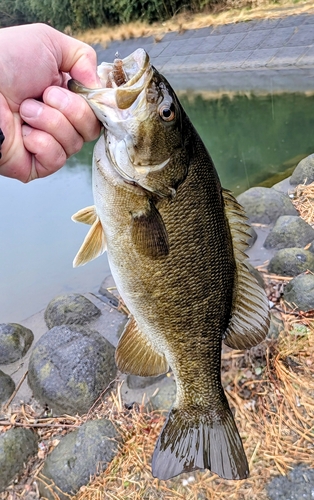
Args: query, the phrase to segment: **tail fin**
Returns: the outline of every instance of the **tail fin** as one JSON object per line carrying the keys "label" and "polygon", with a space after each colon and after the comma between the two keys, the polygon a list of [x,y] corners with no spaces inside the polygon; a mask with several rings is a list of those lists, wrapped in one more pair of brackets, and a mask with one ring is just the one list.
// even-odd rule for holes
{"label": "tail fin", "polygon": [[173,408],[170,413],[157,441],[152,460],[152,473],[154,477],[165,480],[184,472],[189,472],[199,469],[208,469],[226,479],[244,479],[248,477],[249,472],[247,460],[239,434],[230,409],[226,409],[224,416],[219,422],[211,421],[206,415],[202,415],[197,422],[183,410]]}

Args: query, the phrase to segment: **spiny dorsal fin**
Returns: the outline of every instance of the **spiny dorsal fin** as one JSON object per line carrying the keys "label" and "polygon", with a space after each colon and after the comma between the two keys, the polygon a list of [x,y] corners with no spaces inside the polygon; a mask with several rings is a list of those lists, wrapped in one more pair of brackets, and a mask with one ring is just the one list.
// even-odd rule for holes
{"label": "spiny dorsal fin", "polygon": [[81,266],[94,259],[101,255],[106,249],[106,241],[103,229],[100,221],[97,215],[96,218],[84,240],[82,245],[79,250],[73,262],[73,267]]}
{"label": "spiny dorsal fin", "polygon": [[224,337],[224,343],[230,347],[236,349],[246,349],[258,344],[266,337],[269,327],[269,303],[265,292],[256,279],[250,272],[245,262],[247,257],[244,252],[248,246],[248,241],[250,237],[248,230],[249,226],[246,223],[247,218],[243,209],[229,191],[223,190],[223,195],[226,215],[228,219],[233,242],[234,255],[237,268],[237,278],[235,284],[235,288],[232,309],[232,316]]}
{"label": "spiny dorsal fin", "polygon": [[147,337],[140,331],[134,318],[131,318],[127,324],[118,344],[115,355],[116,359],[116,364],[119,370],[125,373],[141,376],[156,376],[167,372],[169,367],[164,354],[159,354],[154,348]]}
{"label": "spiny dorsal fin", "polygon": [[89,206],[82,209],[75,213],[71,218],[74,222],[80,222],[86,224],[91,225],[96,221],[97,217],[96,209],[94,205],[93,206]]}
{"label": "spiny dorsal fin", "polygon": [[152,201],[149,200],[146,212],[136,213],[132,213],[132,221],[131,230],[132,240],[139,252],[151,258],[156,259],[167,255],[169,251],[168,235],[162,217]]}

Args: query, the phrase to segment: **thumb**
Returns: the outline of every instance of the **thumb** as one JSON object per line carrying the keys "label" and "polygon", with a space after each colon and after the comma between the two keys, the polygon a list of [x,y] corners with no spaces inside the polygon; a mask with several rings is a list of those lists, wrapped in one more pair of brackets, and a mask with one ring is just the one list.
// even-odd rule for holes
{"label": "thumb", "polygon": [[70,73],[71,77],[79,81],[88,87],[93,88],[101,87],[101,83],[97,73],[97,58],[96,53],[92,47],[82,42],[60,32],[54,30],[49,34],[52,35],[51,40],[58,52],[59,69],[63,72]]}

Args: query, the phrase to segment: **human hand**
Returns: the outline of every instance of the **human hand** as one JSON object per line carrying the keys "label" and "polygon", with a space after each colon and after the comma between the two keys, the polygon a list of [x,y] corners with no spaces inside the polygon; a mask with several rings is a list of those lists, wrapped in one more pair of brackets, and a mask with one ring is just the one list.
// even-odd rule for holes
{"label": "human hand", "polygon": [[3,49],[0,53],[0,127],[5,137],[1,147],[0,174],[18,179],[25,182],[51,174],[63,166],[67,158],[81,149],[84,141],[90,141],[98,137],[100,130],[99,122],[85,100],[67,89],[67,82],[71,77],[91,88],[100,87],[100,82],[96,73],[96,54],[91,47],[43,24],[34,24],[0,29],[0,45]]}

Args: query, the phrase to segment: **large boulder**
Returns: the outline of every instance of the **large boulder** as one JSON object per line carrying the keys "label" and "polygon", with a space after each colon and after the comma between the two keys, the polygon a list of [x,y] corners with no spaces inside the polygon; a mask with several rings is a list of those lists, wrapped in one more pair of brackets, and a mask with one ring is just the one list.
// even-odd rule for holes
{"label": "large boulder", "polygon": [[57,494],[60,500],[68,500],[70,495],[75,495],[82,485],[87,484],[92,476],[106,469],[116,454],[118,449],[118,442],[119,436],[113,425],[109,420],[103,419],[88,421],[79,428],[63,437],[60,442],[47,458],[41,474],[45,482],[39,480],[39,490],[41,495],[49,500],[54,500]]}
{"label": "large boulder", "polygon": [[25,327],[21,325],[14,323],[2,323],[0,326],[0,364],[7,364],[12,363],[22,358],[26,354],[32,343],[34,338],[32,331]]}
{"label": "large boulder", "polygon": [[279,216],[284,215],[299,215],[289,198],[280,192],[275,190],[276,189],[261,187],[253,187],[238,196],[237,199],[244,209],[251,222],[255,223],[270,224],[276,221]]}
{"label": "large boulder", "polygon": [[68,294],[60,295],[50,301],[45,311],[45,320],[49,330],[55,326],[75,324],[76,325],[82,325],[86,324],[100,316],[101,312],[100,309],[84,296],[76,293],[72,293]]}
{"label": "large boulder", "polygon": [[297,309],[305,312],[314,309],[314,274],[301,274],[290,281],[286,286],[284,290],[284,298],[292,307],[296,307]]}
{"label": "large boulder", "polygon": [[90,330],[86,327],[70,326],[61,325],[53,328],[44,334],[34,347],[29,363],[28,381],[36,399],[43,404],[48,404],[56,414],[68,413],[72,415],[86,413],[99,396],[114,379],[117,371],[114,358],[115,350],[113,346],[96,331]]}
{"label": "large boulder", "polygon": [[301,248],[286,248],[278,251],[274,257],[270,261],[268,265],[268,271],[275,274],[285,276],[296,276],[308,270],[314,272],[314,256],[312,253]]}
{"label": "large boulder", "polygon": [[264,243],[264,247],[268,249],[281,249],[291,247],[304,247],[314,239],[314,229],[300,217],[296,216],[280,216],[277,220],[274,226],[268,235]]}
{"label": "large boulder", "polygon": [[286,475],[281,475],[272,479],[266,487],[269,499],[270,500],[309,500],[314,498],[314,468],[309,468],[303,465],[298,465]]}
{"label": "large boulder", "polygon": [[13,393],[15,389],[15,384],[12,378],[11,377],[0,370],[0,406],[8,400]]}
{"label": "large boulder", "polygon": [[299,162],[290,178],[290,185],[307,184],[314,182],[314,154],[311,154]]}
{"label": "large boulder", "polygon": [[0,493],[8,486],[15,476],[23,471],[24,465],[30,457],[35,455],[38,451],[37,442],[37,437],[32,430],[21,428],[13,428],[0,435]]}

